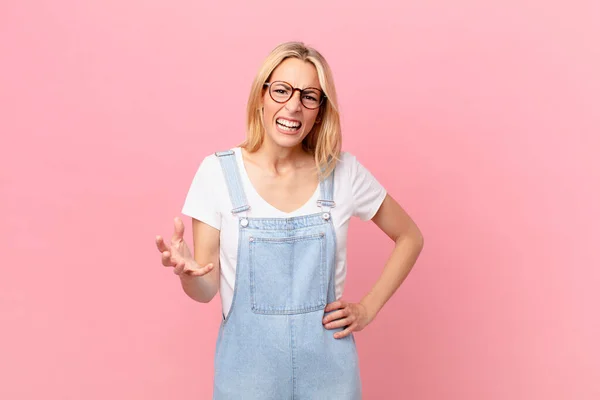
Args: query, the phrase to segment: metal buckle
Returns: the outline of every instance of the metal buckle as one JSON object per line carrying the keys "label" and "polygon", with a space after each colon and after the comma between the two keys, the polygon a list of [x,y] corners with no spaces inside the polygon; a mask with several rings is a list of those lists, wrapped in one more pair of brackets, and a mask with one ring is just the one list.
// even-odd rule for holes
{"label": "metal buckle", "polygon": [[225,151],[219,151],[215,152],[215,154],[217,157],[221,157],[231,155],[235,153],[231,150],[227,150]]}
{"label": "metal buckle", "polygon": [[331,208],[335,208],[336,205],[335,201],[331,200],[317,200],[317,204],[319,207],[323,206]]}
{"label": "metal buckle", "polygon": [[247,205],[245,206],[244,206],[237,208],[231,210],[232,215],[236,216],[235,215],[241,212],[249,211],[251,208],[251,206]]}

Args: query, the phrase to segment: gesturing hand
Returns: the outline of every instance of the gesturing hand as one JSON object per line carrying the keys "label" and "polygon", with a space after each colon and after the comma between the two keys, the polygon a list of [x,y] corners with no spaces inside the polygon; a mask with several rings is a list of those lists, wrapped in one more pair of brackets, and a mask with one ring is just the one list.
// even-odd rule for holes
{"label": "gesturing hand", "polygon": [[213,264],[210,263],[201,268],[195,261],[193,256],[183,238],[184,232],[184,225],[181,219],[176,217],[174,221],[174,232],[171,239],[170,249],[161,236],[156,236],[156,244],[158,249],[162,254],[162,264],[166,267],[174,267],[173,272],[177,275],[198,276],[202,276],[213,270]]}
{"label": "gesturing hand", "polygon": [[346,328],[342,331],[338,332],[334,334],[334,338],[339,339],[349,335],[352,331],[360,331],[366,327],[371,322],[365,306],[359,303],[349,303],[340,299],[327,305],[324,311],[327,313],[334,310],[337,310],[324,317],[323,324],[326,329],[334,329],[344,327]]}

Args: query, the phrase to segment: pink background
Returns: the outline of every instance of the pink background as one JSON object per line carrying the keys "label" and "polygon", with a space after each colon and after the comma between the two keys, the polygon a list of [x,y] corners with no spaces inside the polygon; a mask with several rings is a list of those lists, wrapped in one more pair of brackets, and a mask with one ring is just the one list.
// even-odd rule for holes
{"label": "pink background", "polygon": [[[366,399],[456,400],[557,399],[600,399],[600,257],[597,248],[600,217],[600,116],[600,7],[598,1],[377,1],[229,2],[145,0],[123,1],[12,1],[0,2],[0,167],[3,261],[0,285],[0,399],[209,399],[211,394],[213,348],[219,322],[219,299],[205,306],[186,298],[174,274],[162,267],[153,241],[156,234],[169,236],[196,168],[204,155],[239,143],[244,135],[245,105],[251,81],[266,54],[281,41],[302,40],[320,49],[333,67],[341,101],[345,149],[357,155],[419,223],[426,239],[425,248],[411,275],[373,323],[357,336]],[[392,245],[371,223],[352,223],[346,298],[355,302],[374,284]],[[185,217],[187,239],[191,241],[191,222]]]}

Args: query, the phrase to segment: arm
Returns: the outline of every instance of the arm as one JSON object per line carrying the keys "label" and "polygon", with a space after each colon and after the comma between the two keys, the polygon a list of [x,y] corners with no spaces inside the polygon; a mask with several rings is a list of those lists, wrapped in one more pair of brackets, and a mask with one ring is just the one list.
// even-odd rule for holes
{"label": "arm", "polygon": [[176,217],[174,221],[174,232],[168,246],[162,236],[158,235],[155,239],[156,245],[161,255],[163,267],[173,267],[173,272],[180,277],[181,284],[186,294],[191,298],[199,302],[207,303],[214,297],[219,288],[219,258],[220,234],[219,230],[195,219],[193,221],[194,255],[190,251],[184,239],[184,224],[180,218]]}
{"label": "arm", "polygon": [[194,256],[194,261],[201,266],[212,264],[213,268],[209,272],[202,276],[192,276],[185,274],[180,275],[181,284],[184,291],[189,297],[199,302],[206,303],[210,302],[218,292],[220,280],[220,265],[219,261],[220,245],[220,231],[213,227],[196,219],[192,219],[192,223]]}
{"label": "arm", "polygon": [[385,265],[381,275],[371,290],[360,302],[366,309],[368,322],[372,321],[381,309],[399,287],[408,275],[420,254],[424,244],[424,239],[419,229],[411,218],[391,196],[387,195],[378,211],[372,220],[389,238],[395,242],[395,246]]}
{"label": "arm", "polygon": [[411,218],[391,196],[387,195],[372,220],[389,238],[395,242],[395,246],[384,267],[382,274],[368,294],[364,296],[359,303],[350,303],[341,299],[327,305],[325,312],[336,310],[322,319],[326,329],[336,329],[344,326],[344,331],[335,333],[334,337],[338,339],[345,337],[354,331],[359,331],[365,328],[375,317],[381,309],[403,282],[414,265],[423,247],[424,241],[422,234]]}

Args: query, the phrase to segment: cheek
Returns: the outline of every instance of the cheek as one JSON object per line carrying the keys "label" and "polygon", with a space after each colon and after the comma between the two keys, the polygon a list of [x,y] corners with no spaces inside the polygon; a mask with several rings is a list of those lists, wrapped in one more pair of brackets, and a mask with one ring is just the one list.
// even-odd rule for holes
{"label": "cheek", "polygon": [[263,111],[264,115],[263,115],[265,123],[267,123],[271,121],[276,113],[278,112],[280,108],[278,104],[277,103],[273,104],[273,102],[269,102],[267,99],[263,104]]}
{"label": "cheek", "polygon": [[307,128],[312,128],[315,123],[318,113],[319,112],[307,112],[309,113],[305,113],[305,117],[304,117]]}
{"label": "cheek", "polygon": [[273,109],[273,107],[269,107],[268,105],[265,105],[264,110],[264,116],[265,122],[270,121],[273,117],[277,111],[278,110]]}

